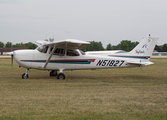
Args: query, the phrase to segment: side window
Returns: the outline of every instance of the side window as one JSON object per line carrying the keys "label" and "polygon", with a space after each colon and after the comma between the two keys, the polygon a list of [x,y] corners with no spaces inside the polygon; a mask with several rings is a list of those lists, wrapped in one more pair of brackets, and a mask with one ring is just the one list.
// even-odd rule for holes
{"label": "side window", "polygon": [[74,50],[67,50],[67,56],[79,56],[79,55],[78,51]]}
{"label": "side window", "polygon": [[65,51],[66,50],[57,48],[54,53],[56,55],[64,56],[65,52]]}
{"label": "side window", "polygon": [[43,53],[47,53],[48,47],[49,46],[45,46],[43,52]]}
{"label": "side window", "polygon": [[[65,50],[64,49],[56,48],[56,49],[53,54],[53,55],[57,55],[64,56],[65,52]],[[50,55],[53,49],[52,47],[50,50]]]}
{"label": "side window", "polygon": [[60,49],[60,55],[64,55],[65,54],[65,50],[64,49]]}
{"label": "side window", "polygon": [[54,51],[54,55],[58,55],[60,51],[60,49],[58,48]]}
{"label": "side window", "polygon": [[51,54],[51,53],[53,49],[53,47],[51,47],[50,50],[49,54]]}

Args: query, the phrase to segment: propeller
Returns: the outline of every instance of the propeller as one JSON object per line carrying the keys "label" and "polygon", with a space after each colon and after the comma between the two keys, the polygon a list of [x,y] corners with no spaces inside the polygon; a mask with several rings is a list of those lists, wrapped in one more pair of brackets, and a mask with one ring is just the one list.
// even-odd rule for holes
{"label": "propeller", "polygon": [[13,56],[14,58],[13,51],[13,44],[11,42],[11,53],[12,51],[11,56],[11,66],[13,66]]}
{"label": "propeller", "polygon": [[13,66],[13,59],[14,55],[12,53],[11,55],[11,66]]}

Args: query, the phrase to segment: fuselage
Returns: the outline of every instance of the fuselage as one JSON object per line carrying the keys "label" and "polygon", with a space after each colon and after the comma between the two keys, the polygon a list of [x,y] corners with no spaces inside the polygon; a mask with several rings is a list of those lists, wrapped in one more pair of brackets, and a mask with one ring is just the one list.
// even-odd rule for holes
{"label": "fuselage", "polygon": [[[115,55],[110,54],[106,55],[87,55],[77,49],[73,50],[63,49],[57,49],[59,50],[56,54],[56,49],[54,54],[53,54],[46,67],[44,67],[50,55],[51,51],[52,48],[50,47],[46,50],[48,51],[41,51],[37,49],[33,50],[20,50],[14,51],[14,57],[17,64],[22,67],[31,69],[52,70],[61,70],[59,69],[66,70],[70,70],[89,69],[97,69],[114,68],[133,67],[138,67],[139,65],[132,64],[128,64],[128,61],[139,61],[147,60],[150,58],[144,57],[137,57],[127,56],[126,54],[123,56],[119,54],[113,54]],[[71,55],[68,53],[71,52]]]}

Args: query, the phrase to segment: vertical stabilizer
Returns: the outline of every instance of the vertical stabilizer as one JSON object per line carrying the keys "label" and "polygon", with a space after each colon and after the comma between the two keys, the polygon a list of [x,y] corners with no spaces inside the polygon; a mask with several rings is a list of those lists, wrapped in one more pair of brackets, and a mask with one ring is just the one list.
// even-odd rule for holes
{"label": "vertical stabilizer", "polygon": [[133,49],[133,50],[129,52],[129,54],[139,56],[137,55],[142,56],[152,56],[152,53],[154,49],[158,39],[160,38],[156,37],[151,37],[150,35],[146,37]]}

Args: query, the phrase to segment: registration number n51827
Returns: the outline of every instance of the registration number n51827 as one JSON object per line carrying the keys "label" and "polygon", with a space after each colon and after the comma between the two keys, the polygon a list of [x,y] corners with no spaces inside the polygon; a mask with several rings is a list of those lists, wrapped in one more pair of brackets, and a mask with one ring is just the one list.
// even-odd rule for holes
{"label": "registration number n51827", "polygon": [[99,60],[96,65],[97,66],[111,66],[118,67],[122,66],[125,61],[123,60]]}

